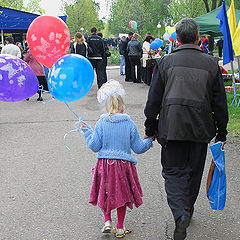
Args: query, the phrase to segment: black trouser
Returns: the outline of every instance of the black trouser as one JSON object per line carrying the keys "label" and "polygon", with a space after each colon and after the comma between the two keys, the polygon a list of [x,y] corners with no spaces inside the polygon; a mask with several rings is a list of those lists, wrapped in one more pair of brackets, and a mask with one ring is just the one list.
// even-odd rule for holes
{"label": "black trouser", "polygon": [[130,61],[128,55],[124,55],[125,59],[125,72],[126,78],[125,76],[125,81],[132,81],[131,72],[131,66]]}
{"label": "black trouser", "polygon": [[49,91],[47,81],[45,76],[37,76],[37,78],[39,82],[39,84],[40,90],[38,90],[39,98],[43,97],[42,96],[42,90]]}
{"label": "black trouser", "polygon": [[149,68],[145,67],[145,69],[143,66],[142,70],[143,74],[142,72],[142,76],[144,83],[150,86],[152,78],[152,74],[153,68]]}
{"label": "black trouser", "polygon": [[107,80],[106,77],[106,74],[103,72],[105,71],[104,64],[103,60],[97,59],[89,59],[93,67],[96,71],[97,79],[97,84],[99,89]]}
{"label": "black trouser", "polygon": [[106,71],[107,63],[107,57],[104,57],[103,60],[103,70],[104,68],[103,72],[104,82],[107,82],[107,75]]}
{"label": "black trouser", "polygon": [[163,169],[162,174],[165,179],[165,189],[167,194],[167,198],[168,204],[172,211],[175,221],[181,216],[190,216],[199,192],[202,176],[204,168],[207,151],[208,143],[199,143],[183,141],[168,141],[166,145],[162,147],[161,158]]}
{"label": "black trouser", "polygon": [[[141,82],[141,66],[140,57],[138,56],[129,56],[129,58],[131,66],[131,78],[133,82]],[[135,67],[137,64],[137,77],[136,79]]]}
{"label": "black trouser", "polygon": [[218,51],[219,57],[222,57],[222,54],[223,48],[218,48]]}

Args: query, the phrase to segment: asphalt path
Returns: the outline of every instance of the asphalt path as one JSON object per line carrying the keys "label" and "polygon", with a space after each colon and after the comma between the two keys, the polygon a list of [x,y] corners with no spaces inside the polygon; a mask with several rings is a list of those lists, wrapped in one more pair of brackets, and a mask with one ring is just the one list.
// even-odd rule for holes
{"label": "asphalt path", "polygon": [[[36,101],[37,94],[28,101],[13,103],[0,102],[0,236],[0,240],[74,240],[97,239],[106,240],[115,239],[113,234],[102,234],[101,230],[104,220],[100,209],[89,204],[88,200],[92,177],[91,170],[96,165],[96,155],[87,148],[82,134],[75,132],[66,135],[66,144],[70,147],[70,152],[64,146],[64,135],[74,128],[76,118],[62,102],[56,100],[46,104]],[[240,210],[239,171],[240,167],[239,154],[240,139],[229,137],[225,148],[226,156],[226,170],[228,183],[226,207],[224,211],[215,211],[210,209],[205,190],[207,173],[211,159],[210,152],[208,155],[200,193],[197,201],[193,218],[188,231],[187,240],[233,240],[240,239]],[[167,204],[163,178],[161,177],[160,146],[156,142],[153,148],[144,154],[138,156],[139,161],[137,168],[144,195],[142,206],[127,211],[125,227],[135,229],[124,239],[135,240],[145,239],[154,240],[159,239],[163,240],[172,239],[174,224],[172,216]],[[140,135],[144,136],[144,116],[143,112],[149,87],[144,84],[124,83],[124,77],[119,75],[119,69],[111,68],[108,72],[108,78],[119,80],[123,85],[127,94],[125,99],[126,111],[137,125]],[[93,87],[86,96],[70,105],[78,115],[94,127],[95,123],[104,110],[97,102],[96,95],[97,87],[95,82]],[[43,94],[44,100],[51,100],[51,94]],[[116,212],[113,211],[113,223],[116,224]]]}

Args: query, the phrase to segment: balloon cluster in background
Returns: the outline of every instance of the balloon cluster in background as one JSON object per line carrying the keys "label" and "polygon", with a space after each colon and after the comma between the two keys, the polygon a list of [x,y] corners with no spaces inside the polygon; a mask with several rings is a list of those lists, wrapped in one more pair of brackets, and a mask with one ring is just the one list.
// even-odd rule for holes
{"label": "balloon cluster in background", "polygon": [[138,29],[137,28],[137,22],[135,21],[130,21],[129,24],[130,28],[132,28],[134,30]]}
{"label": "balloon cluster in background", "polygon": [[[76,55],[67,55],[70,47],[70,33],[68,27],[60,18],[51,16],[38,16],[30,25],[27,34],[27,40],[29,48],[34,57],[42,64],[50,69],[48,83],[51,94],[57,99],[61,101],[68,102],[76,101],[86,95],[92,86],[94,79],[94,73],[92,65],[87,59],[87,58]],[[37,78],[29,66],[23,60],[7,55],[0,55],[0,101],[12,102],[21,101],[34,95],[38,91],[39,87]]]}
{"label": "balloon cluster in background", "polygon": [[177,40],[176,31],[175,25],[174,27],[167,26],[165,29],[166,31],[163,36],[163,39],[166,41],[173,41]]}

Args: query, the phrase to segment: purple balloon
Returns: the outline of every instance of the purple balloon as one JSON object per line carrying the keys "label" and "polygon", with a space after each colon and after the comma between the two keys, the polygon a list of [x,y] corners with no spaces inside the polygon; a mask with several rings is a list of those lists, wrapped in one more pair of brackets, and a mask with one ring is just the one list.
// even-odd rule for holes
{"label": "purple balloon", "polygon": [[30,67],[22,60],[16,57],[9,55],[0,55],[0,101],[9,102],[15,102],[19,101],[24,100],[32,96],[37,92],[39,88],[39,84],[38,80],[36,76]]}

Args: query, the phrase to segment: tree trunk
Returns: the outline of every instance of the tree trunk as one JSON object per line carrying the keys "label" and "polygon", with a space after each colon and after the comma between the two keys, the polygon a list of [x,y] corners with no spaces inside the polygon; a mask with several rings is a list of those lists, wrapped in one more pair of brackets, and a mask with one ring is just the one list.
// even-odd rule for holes
{"label": "tree trunk", "polygon": [[209,5],[208,4],[208,0],[203,0],[203,1],[205,5],[207,13],[208,12],[210,12]]}
{"label": "tree trunk", "polygon": [[223,4],[223,0],[220,0],[218,6],[219,7]]}
{"label": "tree trunk", "polygon": [[217,0],[212,0],[212,4],[211,11],[215,9],[216,9],[217,4]]}

